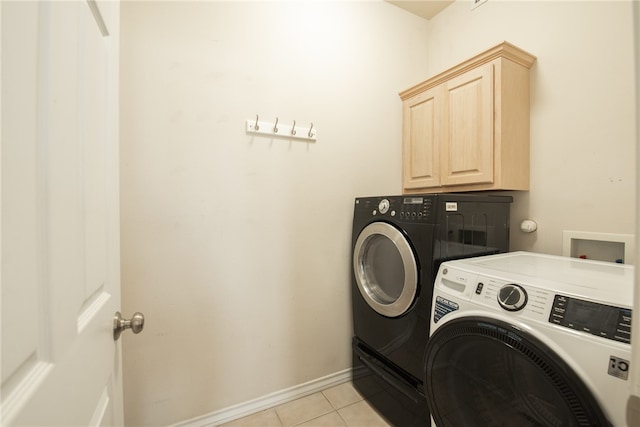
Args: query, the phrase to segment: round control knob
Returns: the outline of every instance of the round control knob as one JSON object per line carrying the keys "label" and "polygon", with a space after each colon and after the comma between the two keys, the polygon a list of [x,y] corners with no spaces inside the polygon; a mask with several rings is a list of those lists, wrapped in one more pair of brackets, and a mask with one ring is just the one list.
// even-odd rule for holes
{"label": "round control knob", "polygon": [[515,284],[507,284],[502,287],[498,293],[498,297],[497,298],[499,303],[502,308],[508,311],[517,311],[523,309],[527,303],[528,299],[527,291],[522,286]]}
{"label": "round control knob", "polygon": [[390,205],[390,203],[388,199],[383,199],[379,202],[378,209],[381,214],[386,214],[389,209]]}

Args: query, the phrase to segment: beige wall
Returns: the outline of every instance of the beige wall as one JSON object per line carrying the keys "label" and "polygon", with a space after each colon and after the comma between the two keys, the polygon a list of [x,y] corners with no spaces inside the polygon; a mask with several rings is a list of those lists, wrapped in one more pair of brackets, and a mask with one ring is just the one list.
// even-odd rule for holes
{"label": "beige wall", "polygon": [[[562,230],[571,230],[604,233],[633,234],[635,225],[635,115],[632,2],[628,1],[489,1],[472,11],[469,2],[458,1],[429,21],[428,53],[428,74],[433,74],[506,39],[538,57],[531,71],[531,186],[529,193],[513,193],[515,200],[512,210],[512,248],[555,254],[562,254]],[[519,231],[519,222],[529,217],[538,223],[538,232],[528,235]]]}
{"label": "beige wall", "polygon": [[[400,192],[401,160],[401,110],[398,92],[422,78],[426,63],[426,21],[383,2],[288,3],[284,2],[123,2],[122,9],[121,143],[122,161],[122,268],[124,312],[142,311],[148,320],[142,335],[124,337],[126,421],[130,425],[165,425],[214,411],[350,368],[350,234],[354,196]],[[262,120],[307,126],[312,121],[319,135],[316,144],[246,135],[244,122],[257,114]]]}
{"label": "beige wall", "polygon": [[[539,232],[529,235],[512,230],[512,248],[552,253],[561,252],[562,229],[633,234],[635,165],[631,5],[627,2],[503,2],[491,0],[471,13],[469,2],[457,2],[429,22],[382,2],[193,2],[125,2],[122,6],[121,110],[122,194],[122,261],[124,312],[143,311],[148,318],[144,333],[124,337],[126,419],[129,425],[163,425],[216,411],[350,367],[350,240],[353,197],[400,192],[401,107],[398,92],[504,39],[516,44],[539,57],[532,70],[531,138],[532,182],[530,193],[514,193],[513,224],[530,217],[539,223]],[[317,144],[253,137],[244,133],[244,121],[258,114],[265,120],[313,122],[319,131]]]}

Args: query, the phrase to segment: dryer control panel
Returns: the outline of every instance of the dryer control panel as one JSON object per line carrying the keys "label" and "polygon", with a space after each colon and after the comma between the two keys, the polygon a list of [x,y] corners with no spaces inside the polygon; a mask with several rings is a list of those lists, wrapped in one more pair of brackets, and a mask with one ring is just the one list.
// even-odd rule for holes
{"label": "dryer control panel", "polygon": [[588,333],[597,336],[625,343],[630,344],[631,340],[631,309],[612,306],[583,300],[561,295],[555,295],[551,312],[549,318],[549,322],[558,325]]}
{"label": "dryer control panel", "polygon": [[387,217],[396,221],[426,223],[432,223],[433,206],[437,203],[434,197],[419,196],[389,196],[387,197],[363,198],[356,199],[355,206],[355,211],[357,215],[359,212],[366,213],[371,217]]}
{"label": "dryer control panel", "polygon": [[432,198],[418,197],[403,197],[399,215],[401,219],[410,220],[420,220],[428,218],[431,213],[432,206],[434,202]]}

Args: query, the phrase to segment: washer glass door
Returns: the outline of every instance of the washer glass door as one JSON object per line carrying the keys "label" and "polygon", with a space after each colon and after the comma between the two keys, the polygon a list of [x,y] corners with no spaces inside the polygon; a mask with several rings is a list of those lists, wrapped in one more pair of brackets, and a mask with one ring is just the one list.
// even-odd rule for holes
{"label": "washer glass door", "polygon": [[397,317],[402,315],[411,307],[417,293],[418,285],[417,262],[412,248],[405,236],[399,229],[385,222],[374,222],[365,227],[359,235],[354,247],[353,262],[354,275],[361,294],[370,307],[380,314],[389,317]]}
{"label": "washer glass door", "polygon": [[551,426],[611,426],[593,395],[571,367],[539,339],[509,324],[495,319],[480,317],[467,317],[454,320],[441,326],[430,338],[426,355],[426,394],[432,416],[439,427],[508,426],[528,427]]}

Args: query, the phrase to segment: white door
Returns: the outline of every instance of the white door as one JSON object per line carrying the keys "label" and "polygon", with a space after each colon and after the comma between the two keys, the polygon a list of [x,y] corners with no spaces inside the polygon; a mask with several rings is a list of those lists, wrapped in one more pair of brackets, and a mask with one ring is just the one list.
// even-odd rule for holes
{"label": "white door", "polygon": [[1,136],[1,280],[1,425],[68,426],[105,425],[123,425],[121,349],[112,332],[114,314],[120,307],[118,169],[118,75],[119,3],[112,1],[4,1],[0,2],[2,75]]}
{"label": "white door", "polygon": [[[637,344],[640,342],[640,249],[635,252],[635,278],[634,311],[632,315],[632,342],[631,387],[631,395],[628,401],[627,412],[627,422],[628,426],[635,426],[640,425],[640,345]],[[635,42],[635,51],[636,85],[635,89],[636,103],[636,153],[637,167],[636,171],[640,170],[640,79],[638,76],[640,72],[640,45],[637,41],[640,34],[640,2],[633,2],[633,18]],[[636,185],[636,204],[635,247],[640,248],[640,186]]]}

